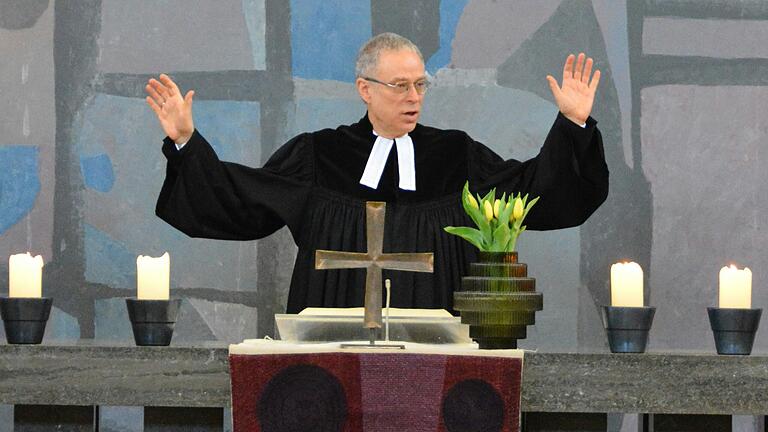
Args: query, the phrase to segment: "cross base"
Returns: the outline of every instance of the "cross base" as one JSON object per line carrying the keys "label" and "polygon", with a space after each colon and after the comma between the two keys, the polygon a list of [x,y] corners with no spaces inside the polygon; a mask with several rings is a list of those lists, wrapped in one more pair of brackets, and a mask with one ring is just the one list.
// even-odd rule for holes
{"label": "cross base", "polygon": [[369,348],[378,349],[405,349],[405,345],[401,344],[391,344],[361,343],[345,343],[340,345],[341,348],[364,348],[371,349]]}
{"label": "cross base", "polygon": [[367,348],[400,349],[405,349],[405,344],[376,344],[376,332],[377,328],[369,328],[369,343],[366,344],[362,343],[345,343],[340,345],[341,348]]}

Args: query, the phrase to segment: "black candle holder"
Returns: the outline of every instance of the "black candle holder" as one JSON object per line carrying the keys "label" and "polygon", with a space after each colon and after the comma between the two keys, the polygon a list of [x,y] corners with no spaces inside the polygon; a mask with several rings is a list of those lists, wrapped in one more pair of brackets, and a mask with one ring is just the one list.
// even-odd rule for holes
{"label": "black candle holder", "polygon": [[603,323],[606,331],[611,352],[616,353],[640,353],[645,352],[648,338],[648,334],[651,327],[656,308],[654,307],[631,307],[603,306],[602,313]]}
{"label": "black candle holder", "polygon": [[4,323],[7,342],[11,344],[41,344],[52,305],[52,298],[36,298],[4,297],[0,299],[0,315]]}
{"label": "black candle holder", "polygon": [[714,336],[716,349],[718,354],[727,355],[749,355],[752,349],[756,332],[758,328],[761,316],[762,309],[742,309],[707,307],[711,327]]}
{"label": "black candle holder", "polygon": [[126,303],[132,327],[136,345],[141,346],[166,346],[170,345],[173,333],[175,323],[181,303],[181,299],[162,300],[143,300],[127,298]]}

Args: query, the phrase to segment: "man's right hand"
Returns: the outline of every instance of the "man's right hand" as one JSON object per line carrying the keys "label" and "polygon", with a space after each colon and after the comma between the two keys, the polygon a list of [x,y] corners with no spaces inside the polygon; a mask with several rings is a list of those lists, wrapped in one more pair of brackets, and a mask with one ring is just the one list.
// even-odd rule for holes
{"label": "man's right hand", "polygon": [[149,96],[145,99],[156,115],[161,126],[168,137],[178,144],[186,143],[191,137],[194,131],[194,126],[192,116],[192,107],[194,91],[188,91],[183,98],[177,85],[166,74],[161,74],[158,80],[151,78],[145,88]]}

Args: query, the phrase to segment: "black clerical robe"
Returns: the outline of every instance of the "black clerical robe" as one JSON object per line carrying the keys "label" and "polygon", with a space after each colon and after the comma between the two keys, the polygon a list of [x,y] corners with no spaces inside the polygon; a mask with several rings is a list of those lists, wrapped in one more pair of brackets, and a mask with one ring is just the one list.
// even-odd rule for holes
{"label": "black clerical robe", "polygon": [[296,313],[307,307],[356,307],[364,304],[365,270],[314,270],[314,254],[317,249],[366,252],[365,201],[387,201],[384,252],[434,252],[434,274],[384,270],[384,277],[392,280],[392,307],[445,308],[452,311],[453,291],[460,288],[461,277],[477,252],[464,240],[443,231],[446,226],[473,226],[460,204],[460,191],[468,179],[472,190],[484,193],[491,188],[542,197],[526,218],[527,229],[544,230],[580,226],[608,196],[608,175],[600,133],[591,117],[583,129],[559,114],[538,155],[529,161],[503,160],[488,148],[459,130],[442,130],[418,124],[411,134],[415,155],[416,191],[400,190],[395,145],[392,149],[377,189],[358,184],[376,138],[367,115],[356,124],[299,135],[278,149],[261,169],[220,161],[198,130],[180,151],[167,137],[162,150],[168,160],[166,177],[157,204],[156,215],[189,236],[233,240],[250,240],[264,237],[287,225],[298,248],[288,299],[287,312]]}

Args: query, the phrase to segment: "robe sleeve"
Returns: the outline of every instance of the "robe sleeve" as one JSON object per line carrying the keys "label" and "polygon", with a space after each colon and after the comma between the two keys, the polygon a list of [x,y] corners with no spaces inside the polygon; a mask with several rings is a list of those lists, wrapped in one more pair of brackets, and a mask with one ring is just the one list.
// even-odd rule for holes
{"label": "robe sleeve", "polygon": [[484,191],[496,186],[498,194],[503,192],[529,194],[529,199],[540,196],[540,200],[534,205],[524,222],[528,229],[545,230],[573,227],[582,224],[607,198],[609,173],[605,160],[601,134],[591,116],[583,128],[569,120],[559,113],[538,155],[524,162],[510,159],[505,161],[484,145],[473,141],[469,144],[470,182],[473,190]]}
{"label": "robe sleeve", "polygon": [[229,240],[250,240],[265,237],[287,224],[296,239],[296,234],[301,232],[301,220],[314,177],[312,162],[311,137],[307,134],[297,136],[278,150],[262,168],[252,168],[234,163],[220,161],[215,152],[202,135],[195,131],[190,141],[178,151],[172,140],[165,138],[162,150],[167,159],[166,176],[156,206],[156,215],[189,236]]}

